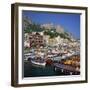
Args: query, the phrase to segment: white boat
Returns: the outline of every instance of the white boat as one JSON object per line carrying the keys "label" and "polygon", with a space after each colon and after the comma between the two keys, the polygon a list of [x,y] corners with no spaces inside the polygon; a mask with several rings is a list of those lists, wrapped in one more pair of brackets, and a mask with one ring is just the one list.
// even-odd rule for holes
{"label": "white boat", "polygon": [[37,62],[33,60],[31,60],[31,63],[35,65],[43,66],[47,65],[46,64],[45,60],[44,62]]}
{"label": "white boat", "polygon": [[61,52],[58,50],[52,50],[52,53],[55,54],[59,54]]}
{"label": "white boat", "polygon": [[30,57],[30,59],[34,59],[35,57],[36,56],[32,53],[26,53],[28,54],[24,54],[24,60],[27,61]]}
{"label": "white boat", "polygon": [[66,59],[66,57],[68,56],[64,55],[60,58],[62,59]]}
{"label": "white boat", "polygon": [[[44,60],[44,52],[38,51],[36,51],[34,56],[31,60],[31,63],[35,65],[44,66],[46,65],[46,62]],[[31,57],[32,57],[32,56],[31,55]]]}
{"label": "white boat", "polygon": [[72,53],[67,53],[66,56],[69,57],[73,55]]}
{"label": "white boat", "polygon": [[48,54],[47,57],[50,58],[54,56],[53,54]]}
{"label": "white boat", "polygon": [[53,61],[61,61],[62,57],[61,59],[61,56],[55,56],[54,58],[53,56]]}

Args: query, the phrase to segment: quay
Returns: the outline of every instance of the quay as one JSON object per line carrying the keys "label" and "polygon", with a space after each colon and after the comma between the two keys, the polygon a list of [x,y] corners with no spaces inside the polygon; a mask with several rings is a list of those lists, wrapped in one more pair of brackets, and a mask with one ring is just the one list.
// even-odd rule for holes
{"label": "quay", "polygon": [[61,72],[70,73],[68,74],[73,75],[73,74],[76,75],[74,74],[79,75],[80,73],[80,71],[76,69],[76,68],[71,66],[58,63],[53,63],[54,68],[55,72],[56,70],[60,70]]}

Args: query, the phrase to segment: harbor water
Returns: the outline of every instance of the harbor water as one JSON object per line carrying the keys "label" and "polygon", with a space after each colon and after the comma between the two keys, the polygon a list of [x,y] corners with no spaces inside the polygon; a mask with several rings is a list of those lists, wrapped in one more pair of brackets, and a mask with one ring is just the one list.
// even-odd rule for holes
{"label": "harbor water", "polygon": [[46,65],[45,67],[34,65],[29,61],[25,62],[24,63],[24,77],[34,77],[47,76],[58,76],[71,75],[68,73],[66,73],[59,70],[55,70],[55,68],[54,67],[50,65]]}

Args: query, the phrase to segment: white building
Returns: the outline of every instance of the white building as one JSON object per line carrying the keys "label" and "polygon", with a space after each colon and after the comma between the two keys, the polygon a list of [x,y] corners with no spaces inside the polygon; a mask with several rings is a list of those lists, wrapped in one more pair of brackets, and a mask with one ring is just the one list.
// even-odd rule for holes
{"label": "white building", "polygon": [[24,36],[24,47],[30,47],[29,37],[29,33],[25,33]]}

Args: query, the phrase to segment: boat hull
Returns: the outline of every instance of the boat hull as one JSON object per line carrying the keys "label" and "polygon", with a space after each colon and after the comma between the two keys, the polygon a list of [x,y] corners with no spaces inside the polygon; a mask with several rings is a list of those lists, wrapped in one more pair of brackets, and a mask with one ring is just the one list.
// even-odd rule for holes
{"label": "boat hull", "polygon": [[42,66],[45,67],[46,63],[47,62],[39,63],[41,62],[36,62],[31,60],[31,63],[38,66]]}

